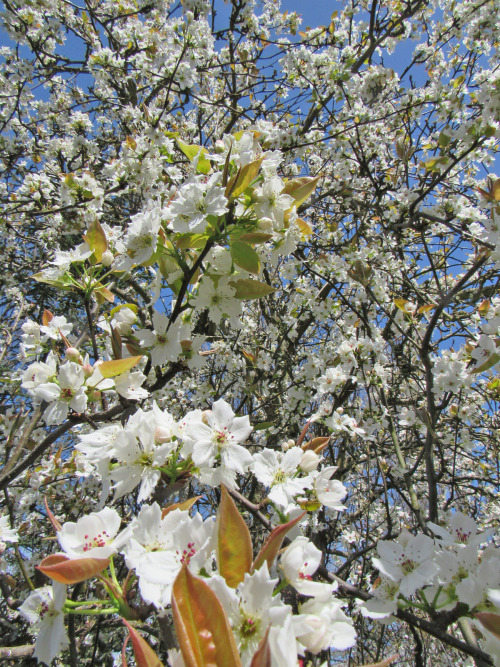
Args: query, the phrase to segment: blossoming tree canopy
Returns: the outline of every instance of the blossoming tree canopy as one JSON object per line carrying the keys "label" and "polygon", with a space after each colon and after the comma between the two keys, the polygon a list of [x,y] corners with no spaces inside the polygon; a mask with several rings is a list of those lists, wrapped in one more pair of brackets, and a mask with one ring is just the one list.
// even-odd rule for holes
{"label": "blossoming tree canopy", "polygon": [[500,664],[499,424],[500,298],[500,231],[498,3],[493,0],[340,1],[320,24],[309,28],[290,2],[273,0],[83,0],[79,3],[12,0],[3,3],[1,62],[1,278],[0,611],[2,622],[0,656],[52,665],[288,666],[351,665]]}

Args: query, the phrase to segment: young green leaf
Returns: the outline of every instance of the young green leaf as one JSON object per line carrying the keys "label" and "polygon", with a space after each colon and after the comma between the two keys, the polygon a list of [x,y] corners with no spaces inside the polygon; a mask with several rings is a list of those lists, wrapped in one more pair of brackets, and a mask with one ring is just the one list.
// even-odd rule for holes
{"label": "young green leaf", "polygon": [[221,484],[221,501],[217,517],[217,560],[219,572],[224,578],[228,586],[234,588],[243,581],[245,574],[250,572],[253,558],[252,545],[249,529],[225,487]]}
{"label": "young green leaf", "polygon": [[260,260],[258,255],[254,249],[249,245],[240,241],[235,241],[231,244],[230,249],[231,257],[236,265],[251,273],[259,273],[260,269]]}

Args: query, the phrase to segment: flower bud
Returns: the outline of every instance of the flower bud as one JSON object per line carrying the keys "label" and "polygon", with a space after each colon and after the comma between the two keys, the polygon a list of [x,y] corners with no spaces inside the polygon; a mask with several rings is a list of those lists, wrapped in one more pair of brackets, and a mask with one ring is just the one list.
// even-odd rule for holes
{"label": "flower bud", "polygon": [[308,473],[313,471],[317,468],[320,458],[315,452],[311,450],[306,450],[303,454],[301,458],[300,465],[301,470]]}
{"label": "flower bud", "polygon": [[219,140],[216,141],[215,146],[215,152],[221,154],[219,153],[223,153],[225,149],[225,146],[224,141],[223,141],[219,139]]}
{"label": "flower bud", "polygon": [[65,352],[65,356],[71,361],[79,363],[81,361],[81,357],[80,353],[76,348],[72,347],[68,347]]}
{"label": "flower bud", "polygon": [[101,260],[101,264],[106,267],[108,267],[113,263],[114,257],[112,252],[108,250],[106,250],[102,255]]}
{"label": "flower bud", "polygon": [[169,430],[164,428],[160,426],[157,426],[154,433],[154,439],[157,444],[163,444],[171,440],[171,434]]}
{"label": "flower bud", "polygon": [[91,364],[86,364],[84,365],[83,366],[83,370],[85,378],[87,378],[91,376],[93,374],[94,370]]}

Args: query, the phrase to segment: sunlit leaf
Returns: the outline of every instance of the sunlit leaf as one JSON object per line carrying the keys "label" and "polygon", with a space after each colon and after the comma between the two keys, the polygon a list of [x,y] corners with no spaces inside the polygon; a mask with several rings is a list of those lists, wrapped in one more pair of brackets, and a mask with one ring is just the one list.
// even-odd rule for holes
{"label": "sunlit leaf", "polygon": [[104,378],[109,378],[117,376],[135,367],[139,362],[143,355],[136,356],[123,359],[117,359],[103,362],[98,366],[101,374]]}
{"label": "sunlit leaf", "polygon": [[96,218],[90,225],[84,238],[88,245],[92,251],[96,261],[101,262],[103,253],[107,250],[108,245],[105,233],[102,227],[97,219]]}
{"label": "sunlit leaf", "polygon": [[500,353],[493,353],[485,362],[478,367],[473,368],[472,373],[480,373],[484,372],[488,370],[497,364],[500,360]]}
{"label": "sunlit leaf", "polygon": [[212,589],[202,580],[193,576],[184,564],[173,585],[172,594],[172,612],[177,639],[186,667],[242,667],[234,636],[224,609]]}
{"label": "sunlit leaf", "polygon": [[244,242],[257,244],[269,241],[273,238],[272,234],[268,234],[263,232],[250,232],[240,235],[238,238],[239,241],[244,241]]}
{"label": "sunlit leaf", "polygon": [[260,281],[249,279],[240,279],[229,283],[234,286],[236,290],[235,294],[235,298],[243,300],[248,300],[262,298],[274,292],[276,289]]}
{"label": "sunlit leaf", "polygon": [[197,171],[206,175],[210,172],[211,168],[210,161],[204,157],[207,153],[206,149],[197,145],[189,145],[185,143],[180,139],[176,137],[176,142],[179,148],[192,163],[198,155],[197,168],[196,166]]}
{"label": "sunlit leaf", "polygon": [[259,273],[260,269],[260,258],[254,249],[249,245],[240,241],[234,241],[230,247],[231,256],[235,264],[247,271],[251,273]]}
{"label": "sunlit leaf", "polygon": [[290,180],[286,183],[282,194],[287,194],[293,197],[295,201],[294,206],[299,207],[315,190],[318,182],[321,176],[314,177],[301,177]]}
{"label": "sunlit leaf", "polygon": [[243,581],[245,574],[250,572],[253,558],[251,537],[247,525],[225,487],[221,484],[221,501],[217,516],[217,561],[219,572],[225,580],[227,585],[234,588]]}
{"label": "sunlit leaf", "polygon": [[255,161],[247,164],[239,170],[235,177],[229,180],[225,193],[229,199],[234,199],[244,192],[256,178],[258,174],[260,166],[265,156],[263,156]]}

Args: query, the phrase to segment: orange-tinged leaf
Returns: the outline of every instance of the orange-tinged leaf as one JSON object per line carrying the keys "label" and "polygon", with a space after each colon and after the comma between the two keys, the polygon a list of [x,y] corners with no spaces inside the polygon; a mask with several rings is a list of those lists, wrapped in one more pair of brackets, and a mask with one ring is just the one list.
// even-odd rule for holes
{"label": "orange-tinged leaf", "polygon": [[287,533],[292,528],[305,516],[306,512],[302,512],[299,516],[285,524],[280,524],[273,529],[265,541],[254,562],[252,568],[252,572],[260,569],[264,562],[267,562],[269,570],[270,569],[276,557],[284,539]]}
{"label": "orange-tinged leaf", "polygon": [[47,514],[48,517],[56,533],[61,530],[62,530],[62,526],[60,523],[53,514],[48,505],[47,497],[45,496],[44,498],[44,502]]}
{"label": "orange-tinged leaf", "polygon": [[489,612],[482,612],[474,615],[486,629],[493,634],[500,640],[500,615]]}
{"label": "orange-tinged leaf", "polygon": [[118,359],[102,362],[98,367],[101,374],[104,378],[109,378],[117,376],[135,367],[139,362],[143,355],[136,356],[123,359]]}
{"label": "orange-tinged leaf", "polygon": [[44,309],[44,311],[42,317],[42,325],[44,326],[48,326],[48,325],[53,318],[55,316],[48,309]]}
{"label": "orange-tinged leaf", "polygon": [[322,504],[320,501],[312,499],[313,500],[309,500],[305,499],[303,500],[298,499],[297,501],[301,509],[311,512],[316,511],[321,508]]}
{"label": "orange-tinged leaf", "polygon": [[240,169],[236,175],[228,182],[225,193],[225,196],[230,199],[234,199],[244,192],[255,179],[258,174],[260,166],[265,156],[262,157],[253,162],[249,163]]}
{"label": "orange-tinged leaf", "polygon": [[253,557],[251,537],[248,527],[224,485],[221,485],[221,501],[217,516],[217,561],[219,571],[229,587],[236,588],[244,579],[244,575],[251,570]]}
{"label": "orange-tinged leaf", "polygon": [[434,309],[436,306],[433,304],[427,304],[418,308],[417,312],[420,314],[427,312]]}
{"label": "orange-tinged leaf", "polygon": [[265,634],[262,638],[254,655],[251,662],[250,667],[271,667],[271,654],[269,645],[268,641],[268,637],[270,628],[269,626]]}
{"label": "orange-tinged leaf", "polygon": [[107,241],[105,233],[102,227],[96,218],[90,225],[84,238],[94,255],[97,262],[101,261],[103,253],[107,250]]}
{"label": "orange-tinged leaf", "polygon": [[163,664],[154,651],[139,633],[126,620],[122,618],[122,621],[128,630],[132,644],[137,667],[163,667]]}
{"label": "orange-tinged leaf", "polygon": [[197,496],[182,502],[174,503],[162,509],[162,519],[173,510],[178,509],[184,511],[189,510],[197,501],[202,496]]}
{"label": "orange-tinged leaf", "polygon": [[328,443],[330,439],[330,436],[323,437],[317,437],[306,443],[302,444],[301,448],[303,451],[312,450],[318,453],[317,451],[319,448],[320,452]]}
{"label": "orange-tinged leaf", "polygon": [[173,585],[172,594],[172,611],[176,633],[180,648],[186,667],[241,667],[241,662],[233,633],[223,607],[215,594],[204,581],[193,576],[184,564]]}
{"label": "orange-tinged leaf", "polygon": [[109,559],[88,558],[70,559],[66,556],[62,554],[55,554],[45,557],[36,568],[52,579],[61,583],[69,585],[85,581],[90,578],[94,577],[105,569],[109,564]]}
{"label": "orange-tinged leaf", "polygon": [[133,136],[127,136],[125,140],[127,146],[133,150],[135,150],[137,147],[137,143]]}
{"label": "orange-tinged leaf", "polygon": [[496,179],[492,185],[491,188],[491,193],[494,200],[499,201],[500,201],[500,179]]}
{"label": "orange-tinged leaf", "polygon": [[106,300],[112,304],[114,302],[115,296],[108,288],[102,285],[96,285],[94,288],[94,293],[96,296],[97,301],[101,304]]}

